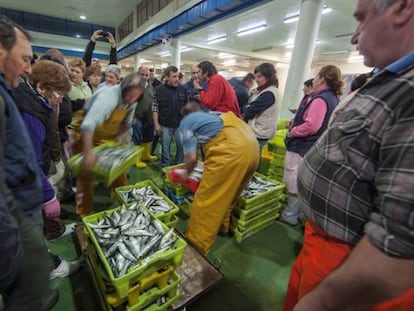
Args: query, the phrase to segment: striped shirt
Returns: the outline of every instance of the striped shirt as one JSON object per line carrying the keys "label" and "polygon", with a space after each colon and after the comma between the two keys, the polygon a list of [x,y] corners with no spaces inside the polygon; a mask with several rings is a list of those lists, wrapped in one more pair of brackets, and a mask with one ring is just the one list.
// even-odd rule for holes
{"label": "striped shirt", "polygon": [[405,258],[414,258],[414,51],[374,76],[371,80],[359,90],[346,106],[336,112],[333,121],[305,157],[298,173],[298,192],[301,206],[305,215],[330,235],[354,246],[366,234],[371,243],[389,255]]}

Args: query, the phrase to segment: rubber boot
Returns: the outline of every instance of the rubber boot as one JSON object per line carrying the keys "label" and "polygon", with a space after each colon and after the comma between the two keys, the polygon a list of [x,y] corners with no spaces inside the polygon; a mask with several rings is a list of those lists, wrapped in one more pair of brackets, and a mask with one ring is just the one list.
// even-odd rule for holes
{"label": "rubber boot", "polygon": [[142,161],[155,161],[159,158],[156,156],[151,155],[151,142],[147,142],[149,143],[140,144],[144,147],[142,155]]}
{"label": "rubber boot", "polygon": [[142,144],[139,146],[143,146],[143,150],[139,155],[138,159],[136,160],[135,165],[138,168],[144,168],[148,166],[143,162],[143,161],[145,149],[145,144]]}

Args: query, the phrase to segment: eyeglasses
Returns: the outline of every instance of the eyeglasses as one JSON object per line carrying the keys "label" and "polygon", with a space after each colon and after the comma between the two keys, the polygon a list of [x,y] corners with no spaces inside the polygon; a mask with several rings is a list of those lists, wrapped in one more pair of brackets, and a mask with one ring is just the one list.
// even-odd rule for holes
{"label": "eyeglasses", "polygon": [[141,74],[141,76],[146,77],[150,76],[148,75],[150,74]]}
{"label": "eyeglasses", "polygon": [[56,99],[60,99],[64,97],[65,96],[58,93],[55,91],[51,91],[53,95]]}
{"label": "eyeglasses", "polygon": [[200,72],[192,72],[192,74],[198,74]]}

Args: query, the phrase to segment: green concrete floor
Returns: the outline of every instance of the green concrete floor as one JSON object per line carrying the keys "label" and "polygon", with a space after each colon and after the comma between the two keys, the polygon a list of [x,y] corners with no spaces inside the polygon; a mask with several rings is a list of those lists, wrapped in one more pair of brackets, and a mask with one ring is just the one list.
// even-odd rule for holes
{"label": "green concrete floor", "polygon": [[[291,266],[301,247],[302,239],[302,231],[297,227],[293,228],[279,222],[275,223],[239,244],[234,238],[219,238],[207,258],[224,274],[224,279],[219,286],[205,294],[190,305],[185,308],[191,311],[213,310],[218,311],[260,311],[281,310],[285,294]],[[94,287],[89,279],[86,265],[83,265],[80,271],[68,278],[52,280],[52,287],[58,289],[61,297],[53,310],[58,311],[86,310],[90,311],[101,310],[96,298]],[[160,167],[155,163],[144,169],[131,168],[129,178],[131,184],[140,181],[150,179],[160,187],[162,183]],[[66,259],[73,259],[77,257],[77,253],[74,238],[70,237],[49,244],[52,251]],[[108,198],[108,189],[98,184],[95,199],[96,209],[98,210],[116,207],[117,203]],[[187,222],[186,216],[180,213],[177,228],[184,233]],[[69,217],[68,222],[74,217],[74,205],[69,203],[62,205]]]}

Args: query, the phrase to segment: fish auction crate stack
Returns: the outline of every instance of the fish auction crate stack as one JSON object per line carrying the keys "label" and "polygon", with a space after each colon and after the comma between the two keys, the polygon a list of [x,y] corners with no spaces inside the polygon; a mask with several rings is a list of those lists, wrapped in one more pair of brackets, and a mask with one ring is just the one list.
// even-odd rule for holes
{"label": "fish auction crate stack", "polygon": [[180,208],[173,202],[150,180],[144,180],[146,181],[139,182],[133,185],[122,186],[115,189],[116,199],[122,204],[128,205],[135,204],[142,204],[149,212],[153,216],[169,226],[175,226],[178,220],[176,216]]}
{"label": "fish auction crate stack", "polygon": [[258,173],[255,173],[253,177],[243,191],[240,197],[238,204],[234,209],[231,218],[231,224],[230,228],[234,235],[237,242],[241,242],[274,222],[279,216],[279,212],[282,206],[280,201],[283,199],[285,188],[285,184],[270,179],[265,176]]}
{"label": "fish auction crate stack", "polygon": [[266,175],[270,178],[275,180],[282,181],[283,180],[284,166],[284,162],[286,151],[286,147],[284,142],[287,132],[287,128],[282,130],[278,130],[275,137],[273,139],[269,140],[267,144],[269,153],[271,154],[271,159],[268,170]]}
{"label": "fish auction crate stack", "polygon": [[117,310],[121,308],[125,310],[167,310],[179,297],[179,285],[180,279],[175,270],[181,265],[187,244],[180,236],[141,207],[132,207],[128,209],[124,206],[111,210],[101,212],[82,218],[88,243],[87,250],[88,258],[97,286],[104,298],[108,310]]}

